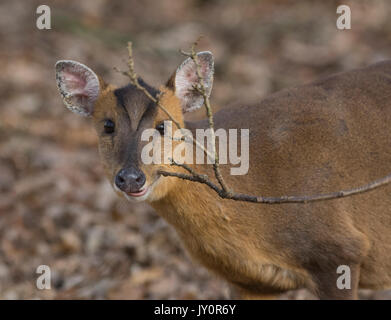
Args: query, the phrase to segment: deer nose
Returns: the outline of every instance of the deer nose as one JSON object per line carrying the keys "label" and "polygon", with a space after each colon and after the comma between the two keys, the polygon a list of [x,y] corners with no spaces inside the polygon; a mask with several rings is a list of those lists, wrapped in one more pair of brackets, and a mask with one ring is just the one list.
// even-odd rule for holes
{"label": "deer nose", "polygon": [[140,170],[136,168],[132,167],[128,168],[124,168],[119,171],[115,178],[115,183],[118,188],[126,193],[136,193],[140,191],[140,189],[144,186],[146,179],[144,173]]}

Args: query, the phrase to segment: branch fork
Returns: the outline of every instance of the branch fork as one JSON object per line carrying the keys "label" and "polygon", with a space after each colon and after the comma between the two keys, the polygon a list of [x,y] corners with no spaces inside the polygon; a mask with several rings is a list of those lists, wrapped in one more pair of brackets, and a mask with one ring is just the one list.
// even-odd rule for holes
{"label": "branch fork", "polygon": [[[206,89],[195,49],[198,43],[199,39],[192,44],[190,52],[179,50],[183,55],[190,58],[195,62],[198,79],[198,84],[193,87],[204,97],[204,105],[208,119],[209,127],[212,133],[212,154],[202,145],[196,140],[190,137],[192,143],[202,149],[207,156],[214,160],[213,165],[214,175],[218,183],[213,183],[208,175],[198,173],[189,166],[185,164],[177,163],[174,159],[170,159],[172,166],[183,168],[187,173],[160,171],[159,174],[166,177],[175,177],[181,179],[204,184],[213,190],[223,199],[228,199],[256,203],[270,204],[299,203],[305,204],[311,202],[321,201],[342,198],[370,191],[390,183],[391,181],[391,174],[362,186],[353,189],[343,190],[325,194],[297,196],[289,196],[285,195],[277,197],[267,197],[251,195],[234,192],[228,185],[224,179],[220,169],[218,156],[216,152],[216,139],[214,125],[213,113],[209,97]],[[156,98],[149,93],[146,88],[141,85],[138,80],[138,76],[134,69],[134,64],[132,48],[132,43],[128,42],[128,71],[121,71],[115,68],[115,70],[128,77],[131,83],[140,90],[165,113],[178,129],[183,130],[180,124],[160,102],[160,97]]]}

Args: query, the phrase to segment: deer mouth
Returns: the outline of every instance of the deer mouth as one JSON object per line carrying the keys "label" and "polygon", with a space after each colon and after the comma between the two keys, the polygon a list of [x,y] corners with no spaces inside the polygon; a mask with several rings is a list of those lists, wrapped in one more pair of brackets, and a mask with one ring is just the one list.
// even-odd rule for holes
{"label": "deer mouth", "polygon": [[140,197],[146,194],[148,190],[148,188],[149,187],[145,186],[144,187],[139,190],[140,191],[135,192],[131,192],[125,193],[128,195],[134,197]]}
{"label": "deer mouth", "polygon": [[120,190],[114,183],[114,189],[121,193],[130,201],[136,201],[138,202],[147,200],[147,199],[153,191],[154,188],[160,177],[161,176],[159,176],[155,178],[153,182],[148,184],[148,182],[146,182],[142,188],[135,192],[127,192]]}

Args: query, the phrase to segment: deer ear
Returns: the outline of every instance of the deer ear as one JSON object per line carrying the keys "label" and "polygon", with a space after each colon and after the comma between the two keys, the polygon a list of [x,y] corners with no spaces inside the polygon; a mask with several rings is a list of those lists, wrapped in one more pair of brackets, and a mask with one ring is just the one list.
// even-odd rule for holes
{"label": "deer ear", "polygon": [[86,116],[90,116],[93,111],[94,105],[99,95],[100,89],[98,76],[88,67],[78,62],[69,60],[62,60],[57,62],[55,66],[56,72],[56,80],[59,91],[67,108],[76,113]]}
{"label": "deer ear", "polygon": [[[188,58],[179,66],[173,79],[168,82],[174,87],[175,95],[181,100],[183,113],[199,109],[204,103],[204,97],[193,87],[199,83],[196,65],[194,61],[190,58]],[[207,95],[209,96],[211,92],[213,83],[214,63],[213,56],[211,52],[206,51],[197,53],[197,60],[200,66],[200,69]]]}

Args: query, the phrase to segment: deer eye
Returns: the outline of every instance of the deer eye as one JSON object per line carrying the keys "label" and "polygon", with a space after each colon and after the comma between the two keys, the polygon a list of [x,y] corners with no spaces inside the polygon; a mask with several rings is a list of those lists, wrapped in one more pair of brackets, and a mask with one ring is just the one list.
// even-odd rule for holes
{"label": "deer eye", "polygon": [[164,122],[159,123],[156,127],[156,131],[157,129],[161,135],[164,135],[165,131],[164,130]]}
{"label": "deer eye", "polygon": [[106,121],[105,119],[104,126],[104,132],[107,134],[112,134],[115,130],[115,124],[112,120],[108,119]]}

